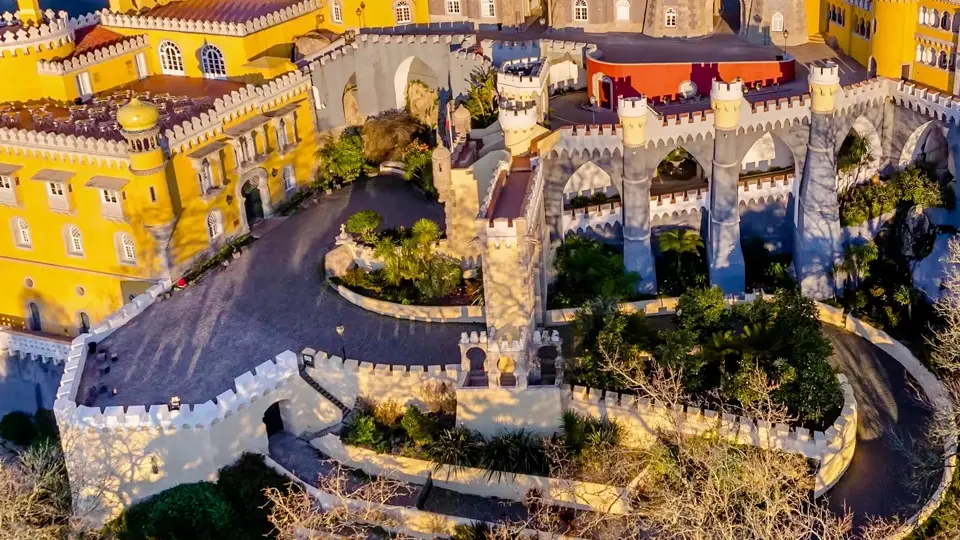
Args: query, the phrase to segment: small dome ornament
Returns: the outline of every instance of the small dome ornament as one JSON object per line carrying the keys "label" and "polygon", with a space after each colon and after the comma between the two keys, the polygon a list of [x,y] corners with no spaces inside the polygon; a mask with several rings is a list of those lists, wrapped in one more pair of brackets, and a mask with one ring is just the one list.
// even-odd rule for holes
{"label": "small dome ornament", "polygon": [[159,113],[157,108],[151,103],[142,101],[135,97],[117,111],[117,121],[124,131],[129,132],[136,132],[145,131],[156,127],[159,119]]}

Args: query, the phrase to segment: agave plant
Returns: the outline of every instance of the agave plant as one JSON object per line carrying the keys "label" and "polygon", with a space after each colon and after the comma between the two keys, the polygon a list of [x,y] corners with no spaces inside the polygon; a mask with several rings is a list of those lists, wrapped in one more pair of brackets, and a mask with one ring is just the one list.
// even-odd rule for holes
{"label": "agave plant", "polygon": [[439,470],[442,465],[450,465],[453,471],[478,465],[480,451],[483,441],[482,436],[471,430],[461,427],[457,427],[443,432],[431,443],[426,446],[426,453],[429,458],[436,463],[435,470]]}

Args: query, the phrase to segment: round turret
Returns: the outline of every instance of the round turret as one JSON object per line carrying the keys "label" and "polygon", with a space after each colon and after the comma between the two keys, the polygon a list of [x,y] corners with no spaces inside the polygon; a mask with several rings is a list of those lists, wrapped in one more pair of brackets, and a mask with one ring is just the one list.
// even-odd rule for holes
{"label": "round turret", "polygon": [[735,129],[739,124],[740,107],[743,101],[743,82],[738,78],[728,82],[713,78],[710,95],[711,103],[714,114],[714,124],[717,129]]}
{"label": "round turret", "polygon": [[646,97],[645,96],[625,98],[621,96],[618,100],[617,110],[622,130],[623,143],[628,146],[642,146],[645,142],[645,127],[647,120],[649,109]]}
{"label": "round turret", "polygon": [[123,130],[128,133],[137,133],[147,131],[156,127],[159,119],[159,110],[151,103],[142,101],[135,97],[117,111],[117,121]]}
{"label": "round turret", "polygon": [[830,60],[821,64],[816,64],[811,66],[808,78],[812,103],[811,107],[814,112],[821,113],[830,113],[834,111],[836,106],[835,101],[835,96],[840,87],[839,66]]}

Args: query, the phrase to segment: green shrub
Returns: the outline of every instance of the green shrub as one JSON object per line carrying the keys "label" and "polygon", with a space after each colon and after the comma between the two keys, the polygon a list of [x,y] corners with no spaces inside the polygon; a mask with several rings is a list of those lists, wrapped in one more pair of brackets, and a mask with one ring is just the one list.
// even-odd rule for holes
{"label": "green shrub", "polygon": [[589,299],[599,296],[614,297],[623,299],[632,295],[640,278],[637,273],[625,271],[622,254],[615,249],[592,239],[579,236],[569,236],[557,250],[554,265],[558,275],[550,290],[564,292],[563,301],[559,302],[560,296],[552,296],[550,302],[555,307],[567,307],[580,305]]}
{"label": "green shrub", "polygon": [[609,199],[605,192],[595,192],[590,198],[590,204],[600,204],[605,203]]}
{"label": "green shrub", "polygon": [[37,429],[31,416],[21,411],[16,411],[6,414],[0,421],[0,437],[19,445],[26,446],[35,440],[38,434]]}
{"label": "green shrub", "polygon": [[653,339],[645,315],[637,313],[627,314],[620,310],[618,302],[612,298],[598,298],[584,304],[576,313],[574,321],[574,331],[581,354],[567,360],[567,374],[575,383],[595,388],[622,389],[628,385],[622,374],[606,368],[612,362],[629,374],[641,372],[645,362],[645,353]]}
{"label": "green shrub", "polygon": [[381,282],[380,275],[376,272],[369,272],[356,266],[348,269],[344,275],[340,278],[344,286],[358,293],[369,295],[379,295],[383,290],[383,286]]}
{"label": "green shrub", "polygon": [[581,195],[576,195],[569,200],[569,206],[573,208],[582,208],[587,206],[590,204],[590,200],[587,196]]}
{"label": "green shrub", "polygon": [[346,427],[343,441],[347,444],[366,448],[381,452],[387,450],[387,445],[382,432],[373,416],[365,413],[357,413],[351,422]]}
{"label": "green shrub", "polygon": [[394,427],[404,414],[403,406],[397,401],[392,399],[377,401],[374,405],[372,414],[377,423],[386,427]]}
{"label": "green shrub", "polygon": [[427,193],[432,195],[436,194],[436,189],[433,183],[432,172],[432,151],[428,145],[418,141],[412,141],[407,145],[402,154],[402,159],[404,163],[404,176],[405,180],[413,182]]}
{"label": "green shrub", "polygon": [[426,303],[431,300],[444,298],[454,293],[463,281],[463,271],[457,261],[439,255],[431,258],[423,264],[423,276],[413,283]]}
{"label": "green shrub", "polygon": [[415,406],[408,406],[404,412],[401,422],[402,427],[417,446],[423,446],[428,445],[434,441],[436,435],[440,429],[439,425],[436,420],[425,414]]}
{"label": "green shrub", "polygon": [[455,526],[452,540],[487,540],[492,535],[492,530],[490,526],[484,522],[476,521],[467,525],[463,524]]}
{"label": "green shrub", "polygon": [[363,146],[364,142],[358,134],[346,130],[339,138],[324,145],[317,153],[319,164],[317,172],[321,187],[328,187],[331,181],[337,180],[349,183],[354,181],[364,174],[366,167],[366,160],[364,156]]}
{"label": "green shrub", "polygon": [[567,450],[574,456],[578,456],[589,447],[601,445],[618,446],[621,442],[623,435],[623,427],[618,423],[605,418],[599,419],[576,412],[568,409],[562,414],[560,435]]}
{"label": "green shrub", "polygon": [[482,445],[480,456],[480,467],[486,470],[489,478],[502,478],[503,473],[538,475],[546,475],[546,460],[541,438],[528,431],[521,429],[515,431],[503,432],[495,436]]}
{"label": "green shrub", "polygon": [[359,236],[363,242],[372,245],[376,239],[376,232],[382,221],[381,215],[373,210],[362,210],[353,214],[347,219],[346,226],[348,231]]}
{"label": "green shrub", "polygon": [[480,461],[480,457],[484,440],[482,436],[478,433],[463,427],[457,427],[440,433],[433,442],[425,447],[427,457],[436,463],[436,470],[442,465],[449,465],[455,469],[460,468],[477,466]]}
{"label": "green shrub", "polygon": [[261,454],[244,453],[236,462],[221,469],[218,474],[217,487],[234,510],[237,518],[238,529],[244,531],[249,538],[261,538],[270,534],[273,528],[268,518],[273,506],[263,492],[268,488],[276,488],[282,492],[287,490],[289,481],[264,463],[264,458]]}
{"label": "green shrub", "polygon": [[677,317],[681,328],[688,330],[702,338],[711,335],[716,332],[726,329],[728,318],[727,305],[722,290],[718,287],[713,287],[706,289],[699,289],[688,291],[679,297],[677,307]]}
{"label": "green shrub", "polygon": [[237,516],[215,485],[208,481],[190,484],[181,484],[131,506],[109,525],[107,529],[115,534],[119,540],[141,540],[147,538],[153,540],[212,540],[238,537],[242,533],[236,525]]}

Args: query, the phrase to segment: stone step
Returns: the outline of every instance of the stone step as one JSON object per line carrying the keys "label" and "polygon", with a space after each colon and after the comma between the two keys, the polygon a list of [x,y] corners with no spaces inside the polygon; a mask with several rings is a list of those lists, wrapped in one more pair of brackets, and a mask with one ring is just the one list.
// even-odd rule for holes
{"label": "stone step", "polygon": [[299,371],[302,378],[313,388],[325,398],[335,405],[342,413],[345,417],[349,413],[350,409],[326,390],[301,367]]}

